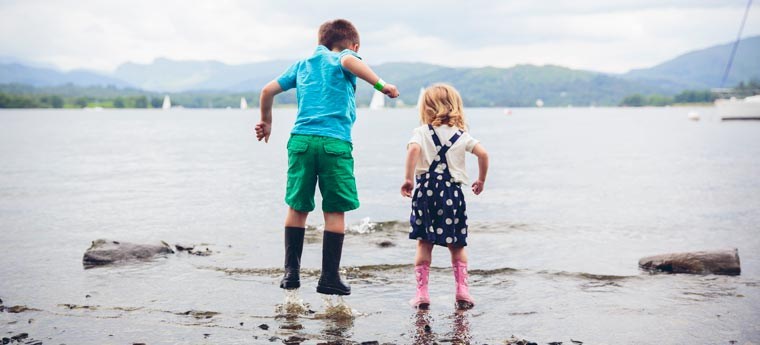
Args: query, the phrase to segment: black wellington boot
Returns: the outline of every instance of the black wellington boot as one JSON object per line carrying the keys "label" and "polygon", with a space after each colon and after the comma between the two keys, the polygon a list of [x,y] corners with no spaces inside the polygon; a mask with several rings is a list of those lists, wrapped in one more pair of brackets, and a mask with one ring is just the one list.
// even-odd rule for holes
{"label": "black wellington boot", "polygon": [[335,233],[324,230],[322,258],[322,269],[321,276],[318,283],[317,290],[318,293],[330,295],[350,295],[351,291],[350,286],[343,282],[339,275],[339,269],[344,238],[344,234]]}
{"label": "black wellington boot", "polygon": [[300,287],[300,265],[305,232],[305,228],[293,227],[285,227],[284,237],[285,239],[285,272],[280,284],[281,289],[296,289]]}

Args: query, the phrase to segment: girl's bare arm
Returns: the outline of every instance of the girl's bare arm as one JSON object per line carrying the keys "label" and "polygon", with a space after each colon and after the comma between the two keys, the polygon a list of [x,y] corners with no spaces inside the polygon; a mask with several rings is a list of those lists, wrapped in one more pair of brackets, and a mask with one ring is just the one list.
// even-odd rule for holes
{"label": "girl's bare arm", "polygon": [[408,148],[405,167],[405,178],[404,182],[401,187],[401,195],[407,197],[411,197],[414,187],[414,171],[420,154],[421,148],[419,145],[420,144],[412,143],[408,145]]}
{"label": "girl's bare arm", "polygon": [[474,194],[479,195],[483,191],[489,165],[489,159],[487,151],[480,144],[476,144],[472,152],[478,159],[478,163],[479,171],[478,179],[472,184],[472,189]]}

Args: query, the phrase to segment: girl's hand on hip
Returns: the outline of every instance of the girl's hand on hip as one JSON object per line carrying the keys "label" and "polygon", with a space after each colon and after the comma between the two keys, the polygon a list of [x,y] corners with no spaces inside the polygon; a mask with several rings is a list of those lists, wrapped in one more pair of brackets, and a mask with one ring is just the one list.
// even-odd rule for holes
{"label": "girl's hand on hip", "polygon": [[267,144],[271,133],[271,124],[264,122],[259,122],[255,127],[256,136],[258,141],[261,141],[263,138]]}
{"label": "girl's hand on hip", "polygon": [[480,180],[476,180],[472,185],[472,190],[475,195],[478,195],[483,191],[484,187],[484,181]]}
{"label": "girl's hand on hip", "polygon": [[401,195],[405,197],[411,197],[413,191],[414,185],[412,180],[406,179],[408,180],[405,180],[401,187]]}

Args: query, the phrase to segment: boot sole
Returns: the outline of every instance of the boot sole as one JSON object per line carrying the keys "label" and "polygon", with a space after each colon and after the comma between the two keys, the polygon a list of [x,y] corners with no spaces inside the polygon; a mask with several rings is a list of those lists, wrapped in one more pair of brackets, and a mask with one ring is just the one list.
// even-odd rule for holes
{"label": "boot sole", "polygon": [[288,289],[288,290],[292,289],[296,289],[300,288],[300,282],[281,282],[280,287],[280,288],[284,289]]}
{"label": "boot sole", "polygon": [[456,303],[456,309],[461,310],[466,310],[474,308],[475,304],[469,301],[463,300],[457,300]]}
{"label": "boot sole", "polygon": [[339,289],[328,287],[318,286],[316,290],[317,290],[318,293],[329,295],[339,295],[344,296],[349,295],[352,293],[349,291],[339,290]]}

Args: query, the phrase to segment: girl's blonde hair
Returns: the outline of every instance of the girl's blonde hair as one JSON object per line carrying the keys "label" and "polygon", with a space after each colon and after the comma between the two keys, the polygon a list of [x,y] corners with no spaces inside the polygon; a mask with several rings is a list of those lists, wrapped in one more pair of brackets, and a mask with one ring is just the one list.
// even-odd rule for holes
{"label": "girl's blonde hair", "polygon": [[463,104],[462,99],[458,91],[453,87],[447,84],[439,83],[429,87],[425,90],[419,106],[420,118],[422,124],[430,124],[436,127],[442,125],[447,125],[453,127],[457,127],[462,130],[466,130],[466,122],[463,110]]}

